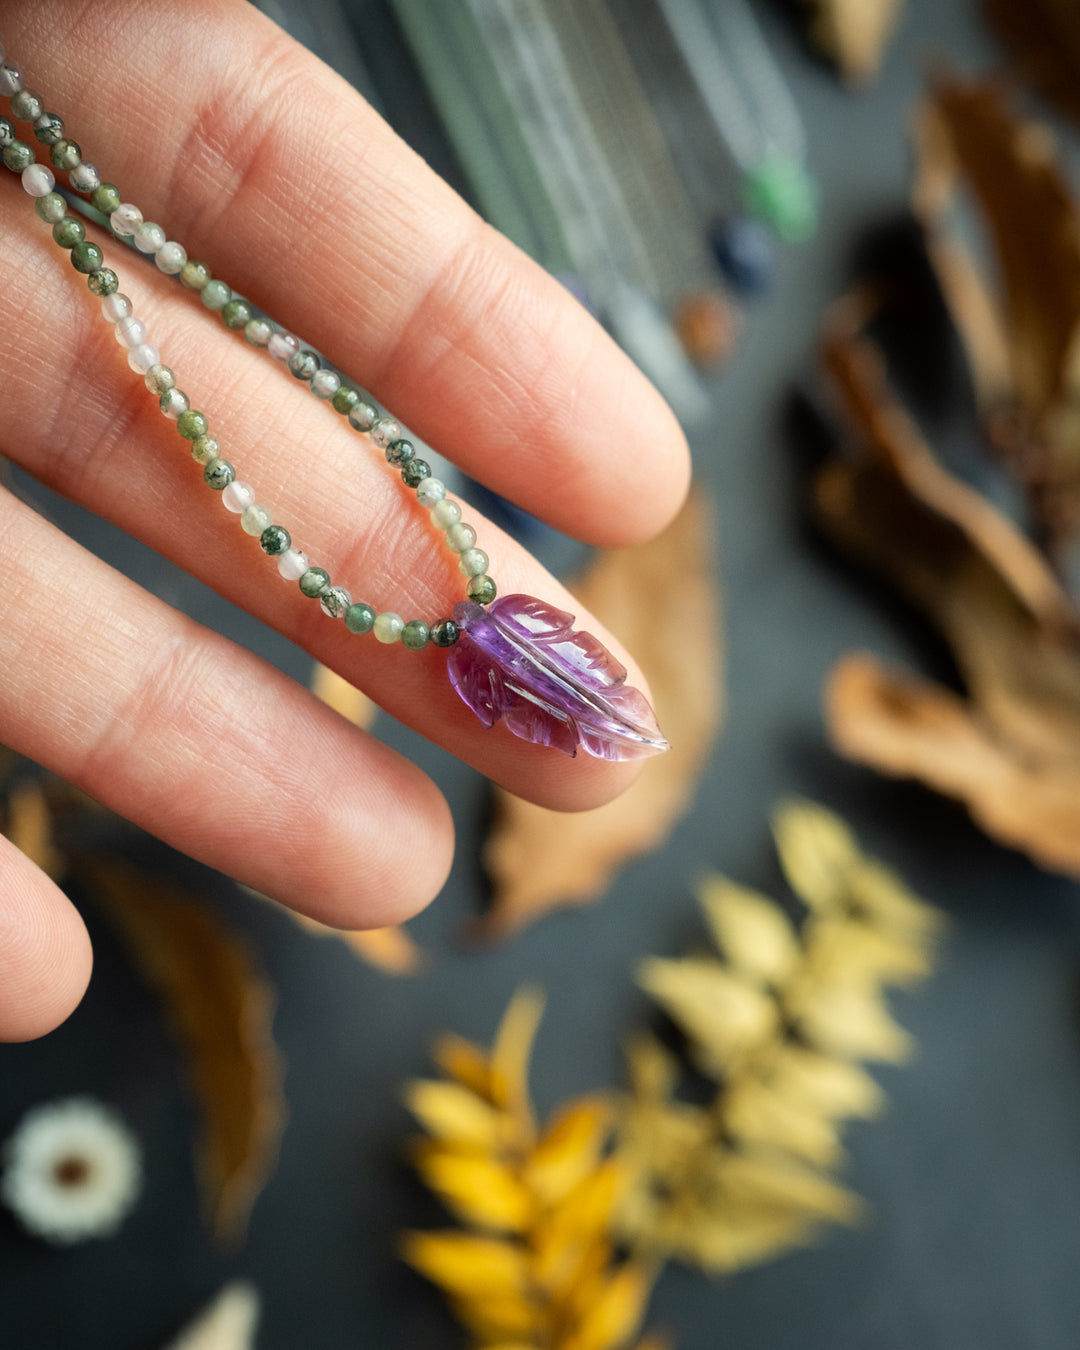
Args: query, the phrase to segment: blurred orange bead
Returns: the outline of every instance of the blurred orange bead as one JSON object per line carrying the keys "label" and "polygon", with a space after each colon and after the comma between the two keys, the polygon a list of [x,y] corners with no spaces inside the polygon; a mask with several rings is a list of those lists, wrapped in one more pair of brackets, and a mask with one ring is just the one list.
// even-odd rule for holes
{"label": "blurred orange bead", "polygon": [[733,351],[737,340],[741,317],[739,312],[719,290],[694,292],[683,298],[676,307],[673,317],[675,331],[686,354],[700,369],[714,369],[724,364]]}

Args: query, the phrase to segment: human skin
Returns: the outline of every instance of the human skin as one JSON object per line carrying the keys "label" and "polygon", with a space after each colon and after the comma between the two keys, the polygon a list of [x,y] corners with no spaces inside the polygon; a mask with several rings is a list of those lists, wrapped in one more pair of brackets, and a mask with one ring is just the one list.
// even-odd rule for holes
{"label": "human skin", "polygon": [[[341,79],[241,0],[134,6],[127,0],[0,0],[0,43],[104,177],[218,275],[303,337],[466,472],[569,534],[607,548],[635,544],[657,533],[679,509],[690,475],[685,440],[661,397],[563,288],[476,216]],[[406,920],[440,891],[453,853],[449,808],[435,785],[410,762],[342,719],[281,672],[151,596],[0,489],[0,741],[63,776],[173,846],[320,921],[356,929]],[[449,687],[440,650],[417,653],[351,635],[281,578],[204,485],[174,428],[161,414],[14,174],[0,174],[0,451],[48,486],[139,538],[363,688],[380,705],[514,793],[558,810],[587,810],[624,791],[641,765],[567,757],[481,726]],[[163,356],[238,470],[312,558],[357,597],[410,618],[448,614],[464,583],[440,537],[368,441],[164,276],[91,228]],[[90,945],[79,915],[53,883],[0,837],[0,1039],[28,1039],[55,1027],[79,1002],[90,974]],[[631,659],[521,547],[463,503],[502,593],[524,591],[565,607],[618,653],[644,688]],[[20,126],[44,163],[48,153]]]}

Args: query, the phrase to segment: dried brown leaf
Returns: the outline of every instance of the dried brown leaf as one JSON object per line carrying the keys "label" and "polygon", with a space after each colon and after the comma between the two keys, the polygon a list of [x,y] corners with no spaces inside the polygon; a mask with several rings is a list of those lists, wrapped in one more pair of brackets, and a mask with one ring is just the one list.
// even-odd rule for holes
{"label": "dried brown leaf", "polygon": [[747,1143],[779,1148],[822,1167],[836,1166],[844,1157],[836,1118],[817,1109],[806,1100],[779,1092],[771,1085],[757,1079],[748,1077],[735,1080],[724,1094],[722,1110],[724,1125],[731,1136]]}
{"label": "dried brown leaf", "polygon": [[139,968],[161,997],[179,1043],[186,1053],[188,1073],[203,1115],[198,1161],[207,1218],[217,1238],[229,1244],[241,1241],[252,1206],[274,1166],[285,1117],[282,1058],[272,1036],[273,992],[244,943],[196,896],[185,893],[114,858],[88,854],[78,859],[78,878],[102,905],[132,951]]}
{"label": "dried brown leaf", "polygon": [[879,1113],[884,1104],[884,1093],[872,1077],[856,1064],[826,1056],[797,1045],[787,1044],[778,1049],[769,1066],[768,1080],[775,1090],[785,1096],[805,1101],[824,1114],[837,1119],[850,1116],[870,1118]]}
{"label": "dried brown leaf", "polygon": [[902,0],[808,0],[812,7],[811,36],[816,45],[835,62],[846,79],[854,84],[866,84],[877,74],[886,48],[896,28],[902,7]]}
{"label": "dried brown leaf", "polygon": [[67,868],[63,854],[54,845],[52,813],[43,787],[39,779],[26,779],[13,785],[7,797],[5,833],[9,841],[51,878],[58,879]]}
{"label": "dried brown leaf", "polygon": [[492,1101],[512,1115],[531,1122],[532,1112],[528,1084],[529,1065],[534,1039],[545,1007],[545,997],[539,988],[527,985],[516,992],[501,1021],[490,1056],[490,1076]]}
{"label": "dried brown leaf", "polygon": [[[721,722],[721,661],[719,601],[715,578],[709,512],[701,494],[693,494],[674,522],[653,542],[602,556],[573,592],[635,655],[651,687],[657,714],[673,749],[648,761],[633,786],[616,800],[595,810],[569,815],[548,810],[499,791],[496,800],[496,822],[485,847],[485,862],[494,885],[494,904],[479,927],[484,937],[505,936],[554,908],[594,901],[607,890],[615,873],[632,858],[660,847],[688,806]],[[668,640],[671,630],[681,633],[678,644]]]}
{"label": "dried brown leaf", "polygon": [[909,1058],[914,1047],[911,1037],[891,1017],[879,990],[861,985],[833,985],[810,980],[805,985],[789,991],[786,1000],[787,1011],[799,1028],[804,1038],[815,1048],[834,1057],[900,1063]]}
{"label": "dried brown leaf", "polygon": [[793,925],[784,913],[767,897],[718,876],[707,878],[699,889],[699,897],[716,944],[736,971],[750,978],[774,985],[782,983],[793,971],[801,959],[801,946]]}
{"label": "dried brown leaf", "polygon": [[1080,14],[1073,0],[983,0],[983,11],[1004,45],[1011,61],[1027,80],[1070,117],[1080,124]]}
{"label": "dried brown leaf", "polygon": [[294,910],[288,911],[304,930],[316,936],[335,938],[342,941],[366,962],[390,974],[414,974],[423,967],[425,960],[424,950],[417,945],[404,927],[398,925],[366,930],[342,930],[331,927]]}
{"label": "dried brown leaf", "polygon": [[803,1218],[851,1224],[863,1214],[863,1203],[856,1195],[783,1153],[762,1150],[754,1153],[730,1153],[716,1160],[716,1180],[733,1204],[745,1204],[749,1207],[773,1207],[782,1211],[799,1212]]}

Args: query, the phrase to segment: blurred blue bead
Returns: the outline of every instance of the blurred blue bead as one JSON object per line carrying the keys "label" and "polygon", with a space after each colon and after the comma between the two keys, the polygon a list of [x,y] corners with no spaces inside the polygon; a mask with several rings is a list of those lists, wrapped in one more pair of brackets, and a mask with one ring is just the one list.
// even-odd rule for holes
{"label": "blurred blue bead", "polygon": [[774,246],[768,228],[759,221],[743,217],[729,217],[717,221],[710,230],[709,240],[717,265],[733,290],[746,295],[763,292],[771,283],[775,262]]}

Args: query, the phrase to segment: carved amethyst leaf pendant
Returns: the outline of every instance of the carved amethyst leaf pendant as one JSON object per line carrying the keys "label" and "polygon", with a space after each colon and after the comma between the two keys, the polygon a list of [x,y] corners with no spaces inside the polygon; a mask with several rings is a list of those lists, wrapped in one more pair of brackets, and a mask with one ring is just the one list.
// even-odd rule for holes
{"label": "carved amethyst leaf pendant", "polygon": [[464,631],[447,656],[450,679],[458,694],[488,729],[501,719],[514,734],[525,740],[555,747],[573,757],[579,748],[600,759],[625,760],[657,754],[669,748],[658,727],[655,715],[643,693],[625,684],[627,671],[593,635],[573,629],[573,616],[538,599],[523,595],[508,595],[485,608],[469,600],[455,605],[454,619]]}

